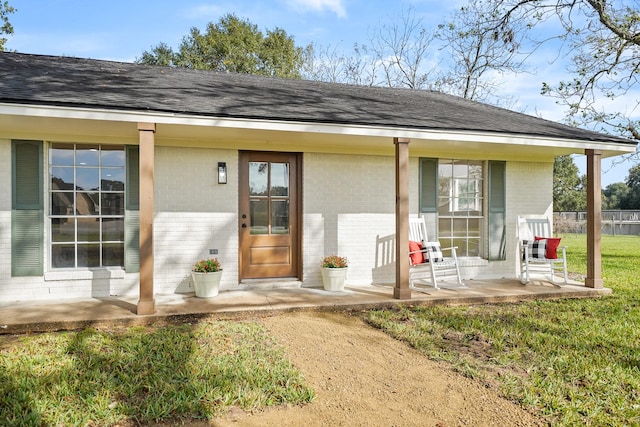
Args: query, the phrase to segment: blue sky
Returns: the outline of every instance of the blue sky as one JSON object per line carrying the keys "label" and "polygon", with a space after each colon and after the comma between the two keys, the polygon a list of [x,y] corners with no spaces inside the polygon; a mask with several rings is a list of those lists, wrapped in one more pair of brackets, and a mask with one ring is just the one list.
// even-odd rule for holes
{"label": "blue sky", "polygon": [[[460,0],[443,1],[439,0],[272,0],[268,1],[153,0],[9,0],[10,5],[18,10],[9,17],[16,33],[9,37],[5,48],[24,53],[62,55],[131,62],[147,50],[163,41],[176,49],[182,38],[193,27],[204,28],[209,21],[217,22],[223,14],[232,13],[255,24],[262,30],[279,27],[295,38],[296,44],[302,46],[313,43],[349,51],[354,43],[367,43],[370,30],[383,23],[397,21],[402,11],[411,6],[416,14],[426,26],[437,26],[464,3]],[[540,95],[541,82],[556,82],[564,76],[563,65],[545,60],[558,54],[552,51],[540,51],[531,75],[506,77],[501,91],[518,99],[514,109],[551,120],[562,121],[564,110],[551,99]],[[606,159],[603,163],[603,186],[613,182],[624,181],[631,164],[627,162],[612,168]],[[584,173],[583,159],[578,157],[575,161]]]}

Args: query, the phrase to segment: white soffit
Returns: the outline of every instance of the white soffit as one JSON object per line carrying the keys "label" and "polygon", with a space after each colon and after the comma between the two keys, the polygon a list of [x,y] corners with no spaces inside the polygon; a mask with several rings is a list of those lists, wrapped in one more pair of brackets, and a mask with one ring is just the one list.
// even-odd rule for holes
{"label": "white soffit", "polygon": [[558,139],[548,137],[492,133],[472,131],[450,131],[435,129],[421,129],[325,123],[296,122],[238,118],[221,118],[171,113],[79,108],[75,107],[44,106],[0,103],[0,115],[9,115],[24,117],[94,121],[126,122],[133,123],[144,122],[157,123],[158,127],[158,138],[162,137],[161,131],[163,123],[169,127],[190,127],[235,129],[259,131],[331,135],[339,139],[353,137],[362,137],[375,139],[408,138],[412,140],[412,147],[419,150],[421,141],[425,142],[432,148],[429,142],[437,141],[462,144],[491,144],[534,148],[541,147],[558,149],[558,152],[579,152],[586,149],[602,150],[606,156],[635,152],[635,145],[610,142]]}

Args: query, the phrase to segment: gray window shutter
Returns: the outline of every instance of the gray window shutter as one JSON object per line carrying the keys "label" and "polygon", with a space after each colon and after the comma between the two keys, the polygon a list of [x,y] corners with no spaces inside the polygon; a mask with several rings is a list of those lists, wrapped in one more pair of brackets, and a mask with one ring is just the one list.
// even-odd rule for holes
{"label": "gray window shutter", "polygon": [[420,213],[425,219],[429,238],[433,240],[437,239],[438,233],[438,228],[437,224],[438,218],[438,159],[432,158],[420,158],[420,182],[419,186],[420,202]]}
{"label": "gray window shutter", "polygon": [[125,220],[125,241],[124,245],[125,257],[125,270],[128,272],[139,272],[139,148],[136,146],[126,146],[126,186],[125,195],[126,199]]}
{"label": "gray window shutter", "polygon": [[44,272],[43,258],[44,250],[43,171],[43,145],[41,141],[34,141],[12,140],[12,201],[11,254],[12,276],[42,276]]}
{"label": "gray window shutter", "polygon": [[489,208],[488,217],[489,233],[488,231],[489,254],[489,260],[506,260],[506,162],[500,161],[489,161],[489,185],[488,206]]}

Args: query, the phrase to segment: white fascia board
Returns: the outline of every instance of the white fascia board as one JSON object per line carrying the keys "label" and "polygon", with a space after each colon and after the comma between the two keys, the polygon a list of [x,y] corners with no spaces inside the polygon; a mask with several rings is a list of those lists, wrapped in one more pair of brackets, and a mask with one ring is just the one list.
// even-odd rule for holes
{"label": "white fascia board", "polygon": [[431,141],[449,141],[531,146],[571,148],[580,150],[591,149],[622,153],[634,153],[637,147],[630,145],[598,141],[590,141],[510,134],[501,134],[473,131],[453,131],[433,129],[420,130],[416,129],[375,126],[304,122],[295,122],[259,119],[226,118],[148,111],[150,112],[53,106],[43,106],[23,104],[0,104],[0,114],[54,118],[126,122],[149,122],[159,124],[247,129],[292,132],[331,134],[347,136],[359,136],[383,138],[406,138]]}

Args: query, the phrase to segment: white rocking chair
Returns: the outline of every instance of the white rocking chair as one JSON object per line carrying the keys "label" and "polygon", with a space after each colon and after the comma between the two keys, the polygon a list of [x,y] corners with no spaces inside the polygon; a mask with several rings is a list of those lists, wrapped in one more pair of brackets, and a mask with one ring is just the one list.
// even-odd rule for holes
{"label": "white rocking chair", "polygon": [[[418,243],[422,246],[409,251],[410,259],[409,281],[411,289],[421,291],[423,290],[415,287],[414,282],[418,280],[430,279],[432,286],[436,289],[440,289],[438,280],[445,281],[454,279],[459,287],[466,288],[461,279],[456,252],[456,247],[446,248],[440,248],[440,243],[437,241],[433,242],[428,240],[426,225],[423,217],[411,217],[409,220],[409,241]],[[419,254],[423,256],[425,262],[414,264],[412,261],[412,255],[417,255]],[[448,251],[452,254],[447,257],[442,256],[444,251]]]}
{"label": "white rocking chair", "polygon": [[530,216],[518,216],[518,239],[520,274],[520,280],[523,285],[529,283],[531,274],[541,274],[548,278],[553,285],[560,286],[555,278],[557,271],[562,272],[564,279],[564,283],[568,284],[568,277],[566,261],[566,246],[558,246],[556,250],[557,258],[547,258],[547,245],[552,244],[551,242],[559,242],[559,239],[553,237],[551,224],[548,217],[536,215]]}

